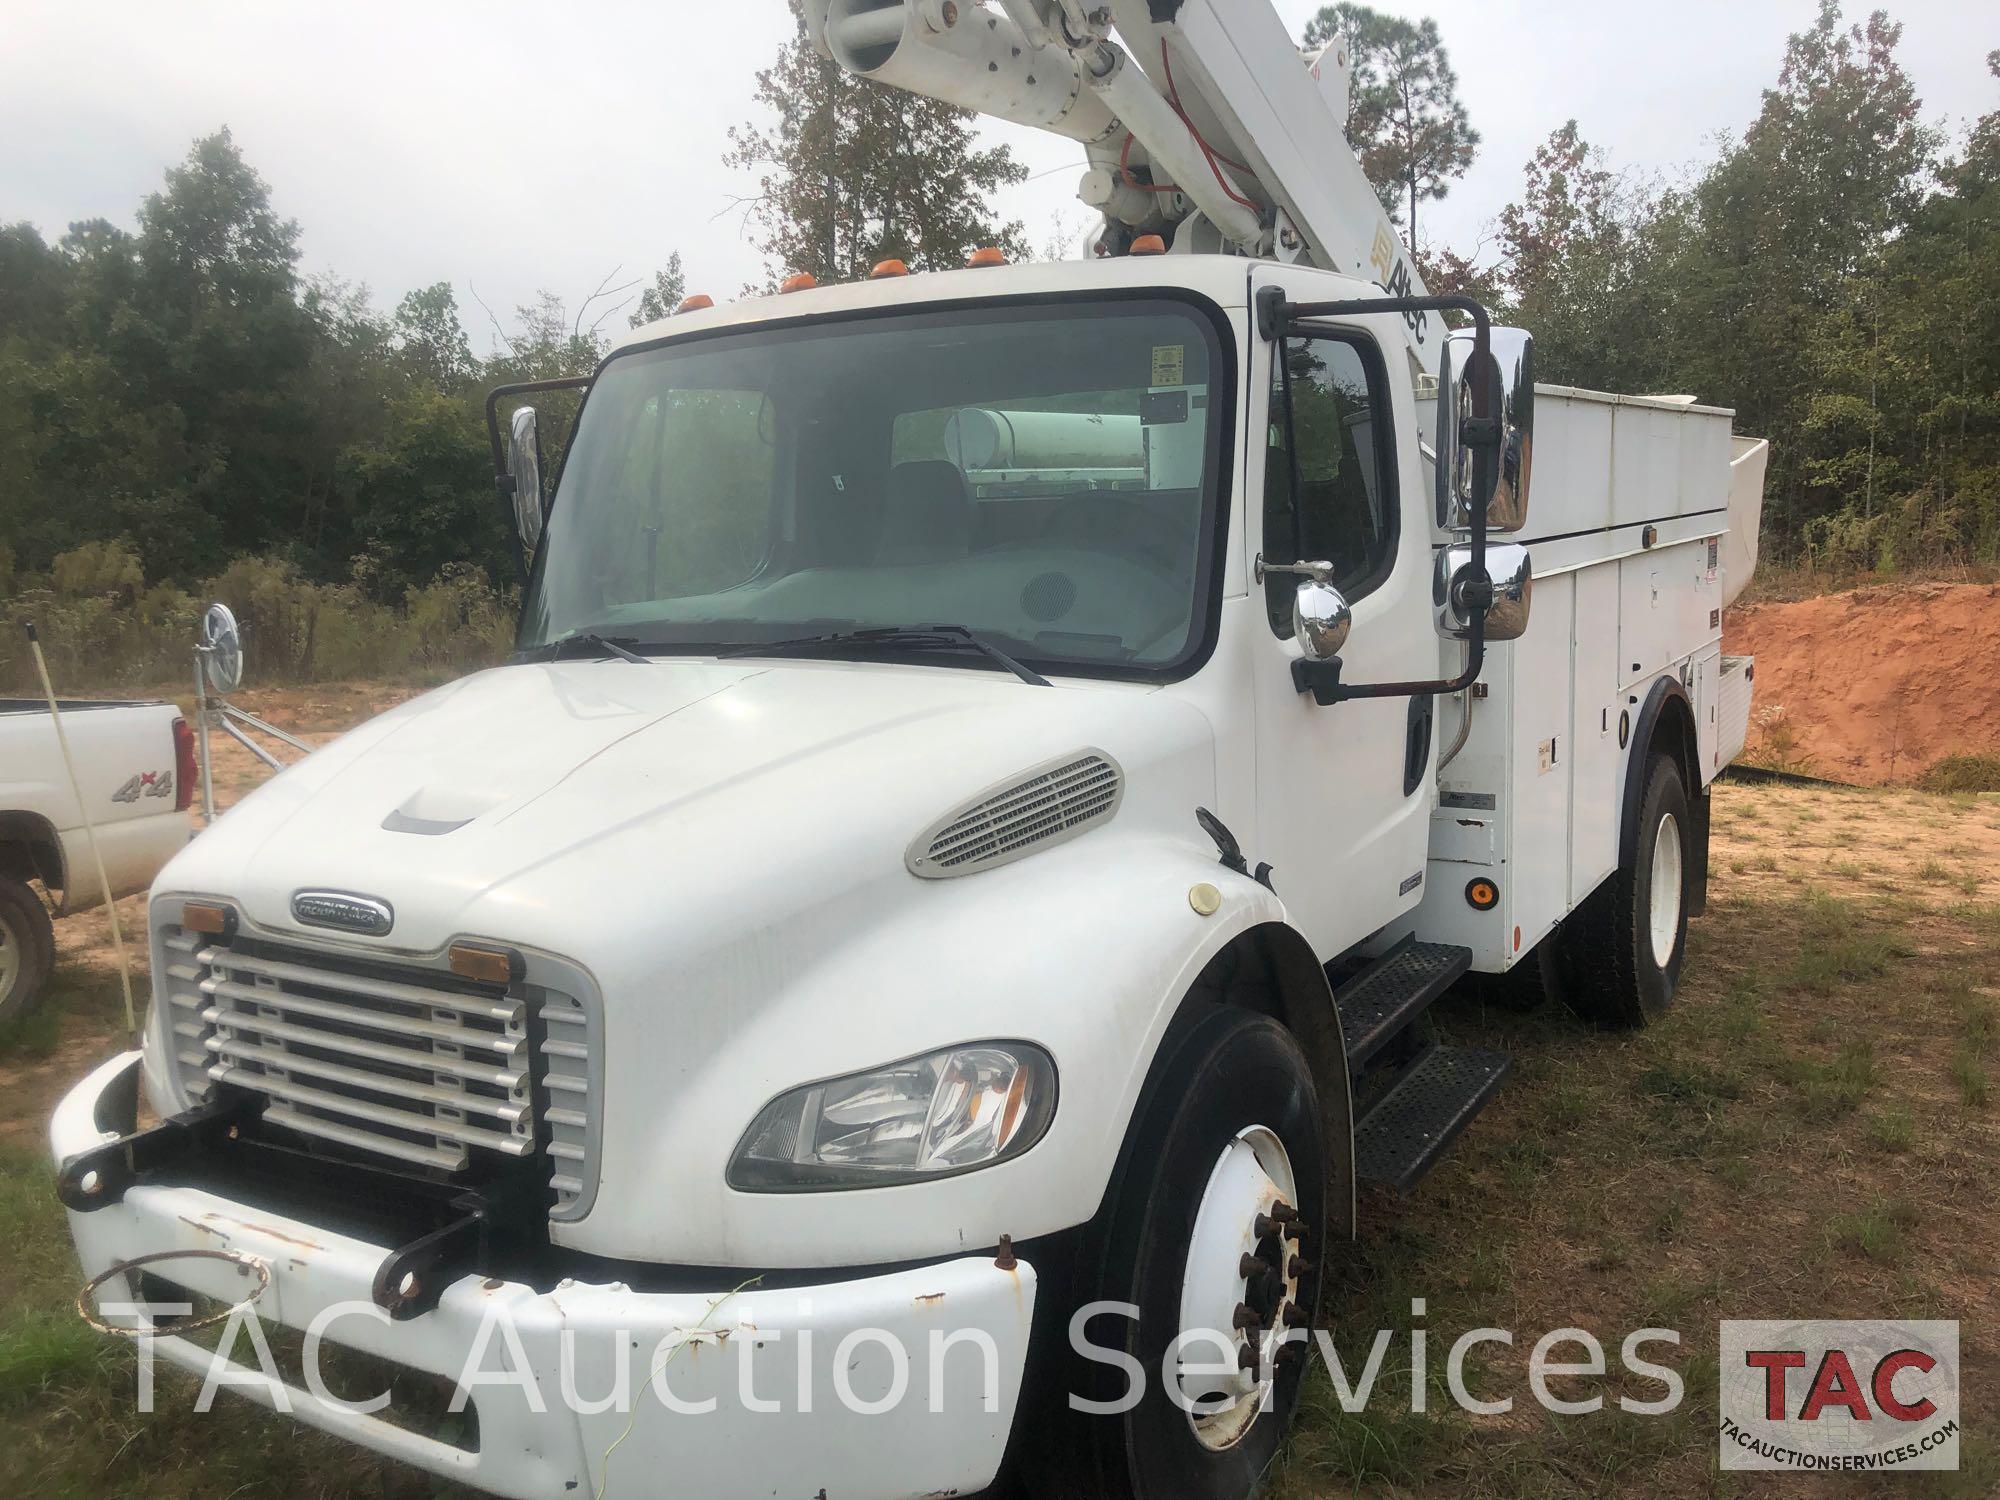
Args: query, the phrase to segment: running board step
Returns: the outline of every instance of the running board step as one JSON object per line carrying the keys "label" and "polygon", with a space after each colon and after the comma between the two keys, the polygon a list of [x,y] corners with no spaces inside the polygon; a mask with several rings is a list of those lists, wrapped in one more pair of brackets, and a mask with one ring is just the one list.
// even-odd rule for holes
{"label": "running board step", "polygon": [[1359,1180],[1385,1183],[1406,1194],[1435,1164],[1449,1145],[1494,1096],[1513,1065],[1511,1055],[1496,1051],[1463,1049],[1439,1045],[1423,1055],[1357,1125],[1354,1142],[1355,1170]]}
{"label": "running board step", "polygon": [[1373,1057],[1471,967],[1472,953],[1468,948],[1435,944],[1407,942],[1380,958],[1349,983],[1337,988],[1336,1001],[1343,1031],[1349,1071],[1358,1076]]}

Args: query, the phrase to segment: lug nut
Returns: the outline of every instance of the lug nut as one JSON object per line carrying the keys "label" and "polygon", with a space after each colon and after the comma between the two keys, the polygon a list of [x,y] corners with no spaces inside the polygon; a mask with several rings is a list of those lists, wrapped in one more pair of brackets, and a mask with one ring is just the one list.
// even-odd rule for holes
{"label": "lug nut", "polygon": [[1280,1347],[1276,1355],[1276,1363],[1280,1365],[1289,1365],[1299,1362],[1304,1356],[1304,1345],[1296,1343],[1286,1343]]}
{"label": "lug nut", "polygon": [[1291,1223],[1298,1218],[1297,1209],[1281,1200],[1274,1204],[1270,1212],[1270,1217],[1280,1223]]}
{"label": "lug nut", "polygon": [[1238,1303],[1232,1316],[1232,1326],[1235,1330],[1244,1331],[1261,1328],[1264,1322],[1254,1309],[1245,1303]]}
{"label": "lug nut", "polygon": [[1313,1263],[1301,1256],[1294,1255],[1290,1259],[1287,1269],[1287,1276],[1292,1279],[1300,1279],[1310,1274],[1313,1268]]}
{"label": "lug nut", "polygon": [[1246,1344],[1239,1349],[1237,1359],[1239,1369],[1245,1372],[1255,1373],[1259,1370],[1260,1362],[1257,1350],[1251,1346]]}
{"label": "lug nut", "polygon": [[1270,1274],[1272,1268],[1264,1261],[1254,1256],[1246,1254],[1239,1259],[1239,1275],[1246,1280],[1255,1280]]}
{"label": "lug nut", "polygon": [[1282,1320],[1285,1326],[1295,1328],[1308,1326],[1310,1320],[1307,1312],[1296,1304],[1287,1303],[1282,1310]]}
{"label": "lug nut", "polygon": [[1266,1214],[1258,1213],[1253,1221],[1253,1231],[1256,1238],[1260,1240],[1270,1237],[1280,1232],[1278,1221]]}

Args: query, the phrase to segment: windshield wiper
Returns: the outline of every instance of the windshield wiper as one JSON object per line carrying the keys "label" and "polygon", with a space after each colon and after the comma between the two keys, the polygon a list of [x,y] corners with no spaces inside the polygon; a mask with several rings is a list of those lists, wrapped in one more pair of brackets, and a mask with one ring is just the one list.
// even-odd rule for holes
{"label": "windshield wiper", "polygon": [[981,653],[1030,685],[1050,687],[1048,680],[966,626],[955,624],[932,624],[920,626],[889,626],[828,633],[786,640],[751,643],[730,647],[717,653],[719,658],[758,655],[780,655],[807,650],[886,645],[925,648],[967,646]]}
{"label": "windshield wiper", "polygon": [[626,661],[650,665],[651,659],[630,649],[623,639],[614,639],[591,631],[581,631],[564,636],[549,648],[548,660],[561,660],[567,653],[566,648],[573,645],[594,649],[600,656],[607,655]]}

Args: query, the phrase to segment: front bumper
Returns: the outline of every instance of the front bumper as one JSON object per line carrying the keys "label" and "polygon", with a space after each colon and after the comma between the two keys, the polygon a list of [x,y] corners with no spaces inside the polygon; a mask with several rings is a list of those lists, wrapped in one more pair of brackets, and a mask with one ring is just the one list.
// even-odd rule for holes
{"label": "front bumper", "polygon": [[[896,1497],[979,1490],[997,1474],[1018,1400],[1037,1283],[1027,1262],[1006,1270],[980,1255],[906,1271],[778,1291],[719,1284],[700,1293],[636,1293],[624,1285],[563,1282],[551,1290],[468,1275],[446,1289],[434,1311],[394,1324],[372,1306],[371,1285],[388,1250],[299,1221],[255,1210],[202,1189],[140,1183],[115,1204],[68,1218],[86,1277],[157,1251],[230,1250],[262,1261],[271,1282],[253,1308],[261,1321],[303,1331],[318,1323],[328,1341],[468,1386],[481,1437],[476,1452],[420,1434],[257,1370],[249,1338],[234,1341],[231,1385],[256,1401],[358,1444],[497,1495],[528,1497],[658,1493],[665,1475],[686,1494],[782,1494]],[[63,1100],[50,1125],[56,1163],[130,1132],[136,1051],[104,1063]],[[242,1298],[250,1284],[236,1267],[215,1258],[186,1258],[156,1268],[179,1284],[228,1304]],[[156,1355],[206,1376],[214,1356],[193,1340],[163,1333],[152,1340]],[[102,1302],[132,1300],[122,1274],[99,1290]],[[622,1364],[630,1398],[618,1400]]]}

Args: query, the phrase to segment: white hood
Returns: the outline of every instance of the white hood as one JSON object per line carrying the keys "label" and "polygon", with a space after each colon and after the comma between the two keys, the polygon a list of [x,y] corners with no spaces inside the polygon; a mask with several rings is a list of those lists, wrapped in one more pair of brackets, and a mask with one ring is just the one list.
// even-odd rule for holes
{"label": "white hood", "polygon": [[[1048,758],[1096,745],[1132,769],[1207,740],[1205,721],[1190,708],[1132,686],[1038,688],[986,670],[814,662],[661,660],[642,665],[618,661],[508,666],[476,675],[400,706],[318,752],[245,800],[168,868],[159,889],[227,895],[263,928],[293,931],[290,895],[308,886],[364,893],[390,902],[397,916],[382,950],[427,953],[460,935],[542,946],[591,965],[593,954],[578,950],[581,902],[598,909],[644,894],[656,900],[694,876],[705,890],[734,879],[733,901],[754,904],[775,873],[818,845],[839,864],[825,873],[844,886],[901,873],[909,839],[957,802]],[[1183,823],[1213,788],[1208,771],[1176,800]],[[845,841],[824,839],[831,824],[845,824]]]}

